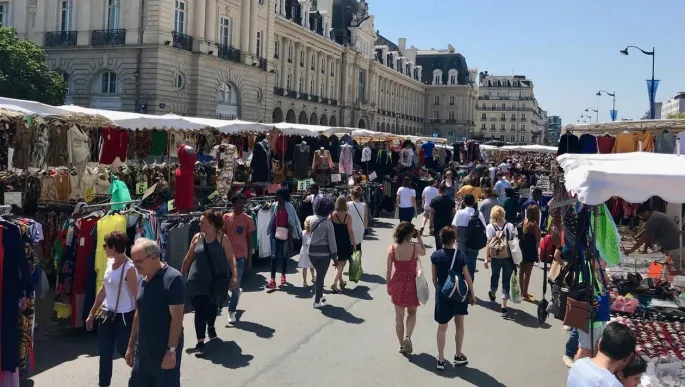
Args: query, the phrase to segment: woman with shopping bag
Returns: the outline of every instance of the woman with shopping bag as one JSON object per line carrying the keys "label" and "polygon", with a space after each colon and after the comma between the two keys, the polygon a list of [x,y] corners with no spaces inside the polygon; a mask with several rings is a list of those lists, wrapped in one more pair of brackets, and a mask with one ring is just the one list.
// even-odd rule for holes
{"label": "woman with shopping bag", "polygon": [[[414,351],[411,338],[416,322],[416,312],[420,302],[426,304],[429,292],[428,285],[423,274],[419,257],[425,255],[426,251],[420,234],[413,224],[409,222],[401,222],[394,231],[394,243],[388,248],[386,278],[387,290],[395,307],[395,328],[399,344],[399,353],[410,354]],[[416,238],[416,242],[411,241]]]}

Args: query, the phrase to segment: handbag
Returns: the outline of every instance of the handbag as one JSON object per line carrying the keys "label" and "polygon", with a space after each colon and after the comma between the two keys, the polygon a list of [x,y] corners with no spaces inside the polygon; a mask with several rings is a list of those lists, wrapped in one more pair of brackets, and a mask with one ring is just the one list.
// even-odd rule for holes
{"label": "handbag", "polygon": [[589,331],[589,324],[592,308],[592,306],[587,302],[581,301],[571,298],[566,298],[565,315],[562,323],[567,326],[573,327],[588,333]]}
{"label": "handbag", "polygon": [[517,236],[514,236],[514,238],[510,240],[508,240],[509,249],[510,251],[511,257],[515,265],[519,265],[522,261],[523,257],[521,248],[520,247],[519,240]]}
{"label": "handbag", "polygon": [[417,298],[422,305],[424,305],[428,302],[430,293],[429,287],[427,282],[423,273],[421,261],[417,257],[418,264],[417,268],[416,283]]}
{"label": "handbag", "polygon": [[[216,269],[214,268],[212,256],[207,244],[204,234],[202,238],[205,254],[209,262],[209,265],[212,276],[212,279],[210,285],[210,290],[213,296],[220,297],[228,294],[228,292],[230,285],[229,277],[227,272],[221,273],[217,273]],[[221,246],[223,246],[223,238],[224,234],[221,234]]]}
{"label": "handbag", "polygon": [[598,255],[596,255],[597,262],[600,273],[601,283],[597,278],[597,276],[593,275],[595,277],[595,281],[600,290],[599,294],[595,298],[595,306],[596,304],[595,312],[594,321],[610,321],[611,318],[610,313],[610,297],[608,292],[608,288],[603,274],[603,269]]}
{"label": "handbag", "polygon": [[455,250],[446,281],[441,290],[441,293],[448,299],[462,303],[467,302],[467,298],[469,294],[469,287],[461,271],[454,270],[454,265],[458,254],[463,254],[457,248]]}
{"label": "handbag", "polygon": [[104,308],[101,308],[96,319],[99,325],[102,325],[110,321],[116,314],[121,294],[121,290],[125,271],[127,262],[129,261],[125,261],[122,266],[122,270],[120,276],[118,287],[118,291],[114,310],[110,311]]}
{"label": "handbag", "polygon": [[284,227],[276,227],[275,234],[275,239],[283,241],[288,240],[288,236],[289,232],[288,228]]}
{"label": "handbag", "polygon": [[516,304],[521,303],[522,300],[521,295],[521,290],[518,275],[515,274],[511,276],[510,283],[510,294],[512,302]]}

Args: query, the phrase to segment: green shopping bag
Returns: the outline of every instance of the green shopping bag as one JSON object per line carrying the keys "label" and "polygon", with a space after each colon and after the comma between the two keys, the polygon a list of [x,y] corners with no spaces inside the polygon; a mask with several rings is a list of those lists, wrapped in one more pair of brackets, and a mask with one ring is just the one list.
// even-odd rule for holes
{"label": "green shopping bag", "polygon": [[355,251],[352,256],[350,263],[349,276],[349,280],[356,283],[359,281],[363,272],[361,260],[361,254],[359,251]]}
{"label": "green shopping bag", "polygon": [[518,276],[516,272],[514,272],[511,277],[510,284],[510,294],[511,300],[513,303],[517,303],[517,304],[522,302],[521,294],[521,290]]}

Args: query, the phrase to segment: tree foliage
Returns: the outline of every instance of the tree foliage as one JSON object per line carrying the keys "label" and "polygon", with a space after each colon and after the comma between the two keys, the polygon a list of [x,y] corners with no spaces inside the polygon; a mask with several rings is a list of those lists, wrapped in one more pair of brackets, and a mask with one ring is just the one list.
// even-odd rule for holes
{"label": "tree foliage", "polygon": [[67,86],[61,74],[48,68],[45,62],[45,53],[41,48],[32,42],[18,38],[14,28],[0,27],[0,97],[31,100],[53,105],[62,105],[67,91]]}
{"label": "tree foliage", "polygon": [[680,113],[676,114],[671,114],[667,117],[670,119],[685,119],[685,113]]}

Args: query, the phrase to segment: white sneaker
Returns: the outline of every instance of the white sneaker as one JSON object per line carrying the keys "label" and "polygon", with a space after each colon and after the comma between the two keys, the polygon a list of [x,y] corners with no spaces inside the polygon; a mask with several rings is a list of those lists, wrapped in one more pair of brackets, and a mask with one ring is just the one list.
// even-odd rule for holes
{"label": "white sneaker", "polygon": [[229,324],[235,324],[237,322],[236,313],[237,312],[229,312],[228,320]]}
{"label": "white sneaker", "polygon": [[316,308],[321,308],[325,306],[326,306],[326,300],[325,298],[321,298],[319,303],[314,302],[313,307]]}

